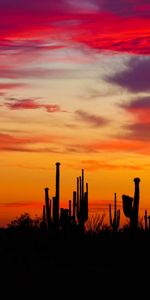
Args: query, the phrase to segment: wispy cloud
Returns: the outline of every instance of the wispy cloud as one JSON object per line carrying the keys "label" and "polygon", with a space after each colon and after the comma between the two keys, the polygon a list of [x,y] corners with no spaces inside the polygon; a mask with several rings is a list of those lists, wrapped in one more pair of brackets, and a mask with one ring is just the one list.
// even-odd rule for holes
{"label": "wispy cloud", "polygon": [[83,143],[83,142],[76,144],[68,145],[66,149],[66,151],[74,153],[93,153],[108,152],[117,153],[122,152],[127,153],[129,152],[134,153],[138,153],[146,155],[149,155],[150,149],[150,143],[149,141],[137,140],[131,141],[133,140],[127,137],[129,136],[122,136],[115,139],[114,139],[102,141],[93,140],[92,142],[87,142]]}
{"label": "wispy cloud", "polygon": [[115,163],[110,163],[106,161],[96,160],[82,160],[79,164],[75,166],[73,165],[70,166],[73,168],[79,169],[84,168],[85,170],[92,171],[103,169],[114,170],[125,169],[136,170],[140,170],[148,166],[140,166],[135,164],[123,163],[125,164]]}
{"label": "wispy cloud", "polygon": [[20,83],[13,83],[15,82],[11,83],[13,82],[9,83],[8,82],[6,83],[0,83],[0,90],[9,90],[19,88],[26,87],[27,85],[28,84]]}
{"label": "wispy cloud", "polygon": [[13,98],[9,98],[11,99],[7,102],[5,102],[5,104],[9,109],[14,110],[23,110],[21,109],[28,110],[33,110],[42,108],[46,110],[49,113],[53,113],[62,111],[59,105],[55,104],[47,104],[39,103],[38,99],[18,99],[20,100]]}
{"label": "wispy cloud", "polygon": [[10,134],[0,133],[0,151],[7,151],[14,152],[12,151],[23,152],[39,152],[43,153],[45,152],[54,153],[58,153],[62,150],[57,146],[57,142],[58,144],[62,138],[63,141],[66,138],[62,136],[47,135],[49,136],[43,135],[44,136],[22,135],[24,136]]}
{"label": "wispy cloud", "polygon": [[87,124],[92,127],[100,127],[108,125],[109,121],[103,117],[93,114],[91,114],[85,111],[81,110],[77,110],[76,112],[75,110],[75,115],[77,119]]}
{"label": "wispy cloud", "polygon": [[[0,78],[7,79],[15,80],[18,79],[31,78],[48,79],[46,78],[57,79],[70,78],[79,77],[79,70],[62,68],[58,69],[59,68],[53,69],[44,67],[28,66],[26,68],[25,64],[24,66],[16,64],[17,65],[11,66],[1,66],[0,71]],[[10,83],[5,84],[1,84],[1,88],[6,89],[7,89],[24,86],[24,84],[14,83]]]}

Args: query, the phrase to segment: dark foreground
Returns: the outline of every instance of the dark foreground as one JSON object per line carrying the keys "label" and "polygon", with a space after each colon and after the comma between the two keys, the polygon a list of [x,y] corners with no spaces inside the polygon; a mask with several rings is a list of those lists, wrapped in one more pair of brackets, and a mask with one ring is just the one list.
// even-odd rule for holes
{"label": "dark foreground", "polygon": [[67,237],[61,234],[48,237],[47,234],[39,232],[16,232],[9,230],[1,230],[0,235],[0,270],[1,276],[0,283],[0,299],[61,299],[87,299],[87,297],[91,299],[136,299],[137,297],[143,299],[149,297],[150,291],[150,278],[149,274],[150,266],[150,234],[147,232],[139,232],[133,235],[129,232],[120,232],[116,233],[108,232],[101,232],[96,235],[84,235],[78,234],[74,236]]}

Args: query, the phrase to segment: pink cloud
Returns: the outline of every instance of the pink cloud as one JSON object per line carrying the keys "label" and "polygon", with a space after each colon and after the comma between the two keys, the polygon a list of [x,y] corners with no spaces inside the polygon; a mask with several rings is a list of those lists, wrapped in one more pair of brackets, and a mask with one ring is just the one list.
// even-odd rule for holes
{"label": "pink cloud", "polygon": [[[21,67],[17,64],[14,66],[8,66],[10,65],[2,66],[0,68],[0,78],[14,79],[34,78],[38,78],[42,79],[49,78],[70,78],[75,75],[76,75],[77,71],[75,70],[58,69],[51,69],[43,67],[32,67],[32,66],[25,68],[27,67],[21,65]],[[18,87],[24,86],[26,85],[17,83],[14,83],[10,84],[1,84],[1,86],[3,89],[8,87],[8,89],[11,88],[15,88],[15,84],[17,88]]]}
{"label": "pink cloud", "polygon": [[48,113],[53,113],[62,111],[58,104],[42,104],[38,102],[38,99],[22,99],[20,100],[13,98],[8,102],[5,102],[5,104],[9,109],[14,110],[20,110],[24,109],[28,110],[44,108]]}

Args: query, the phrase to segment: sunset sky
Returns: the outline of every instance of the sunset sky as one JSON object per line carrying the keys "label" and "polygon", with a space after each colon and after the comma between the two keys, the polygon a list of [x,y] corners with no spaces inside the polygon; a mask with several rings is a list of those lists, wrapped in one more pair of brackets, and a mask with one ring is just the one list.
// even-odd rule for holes
{"label": "sunset sky", "polygon": [[22,212],[41,215],[44,199],[44,194],[43,190],[47,185],[50,189],[50,197],[55,194],[55,161],[61,161],[61,205],[65,206],[72,197],[72,193],[76,185],[76,177],[80,175],[82,167],[84,168],[86,178],[89,183],[89,199],[90,205],[94,210],[108,206],[115,191],[120,205],[122,194],[134,195],[133,177],[141,177],[141,198],[140,203],[141,213],[145,207],[150,211],[150,40],[150,0],[61,0],[57,1],[47,0],[0,0],[0,149],[1,153],[0,166],[1,170],[0,201],[0,226],[4,225]]}

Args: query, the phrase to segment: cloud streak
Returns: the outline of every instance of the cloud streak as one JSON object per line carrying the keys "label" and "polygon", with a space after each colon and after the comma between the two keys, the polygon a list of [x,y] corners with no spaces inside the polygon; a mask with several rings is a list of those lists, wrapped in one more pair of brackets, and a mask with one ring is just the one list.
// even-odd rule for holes
{"label": "cloud streak", "polygon": [[8,83],[0,83],[0,90],[9,90],[19,88],[26,87],[27,85],[28,84],[20,83],[12,83],[6,82]]}
{"label": "cloud streak", "polygon": [[9,100],[11,101],[5,102],[5,104],[9,109],[14,110],[33,110],[42,108],[46,110],[49,113],[54,113],[62,111],[59,105],[55,104],[46,104],[40,103],[39,104],[38,99],[17,99],[13,98]]}
{"label": "cloud streak", "polygon": [[36,153],[37,152],[42,153],[46,152],[53,153],[58,153],[59,151],[57,145],[53,145],[59,143],[61,139],[65,139],[65,137],[59,136],[52,136],[54,135],[48,136],[24,136],[8,134],[0,133],[0,151],[5,151],[14,152],[12,151],[21,152],[32,152]]}
{"label": "cloud streak", "polygon": [[135,140],[133,141],[127,137],[120,136],[122,137],[117,137],[116,139],[97,141],[82,143],[75,144],[68,146],[66,150],[73,153],[95,153],[106,152],[118,153],[122,152],[129,153],[129,152],[138,153],[145,155],[149,155],[150,149],[150,143],[149,141],[141,140]]}
{"label": "cloud streak", "polygon": [[108,125],[109,121],[103,117],[93,114],[91,114],[82,110],[79,110],[75,111],[75,117],[79,120],[86,124],[87,124],[92,127],[100,127]]}

